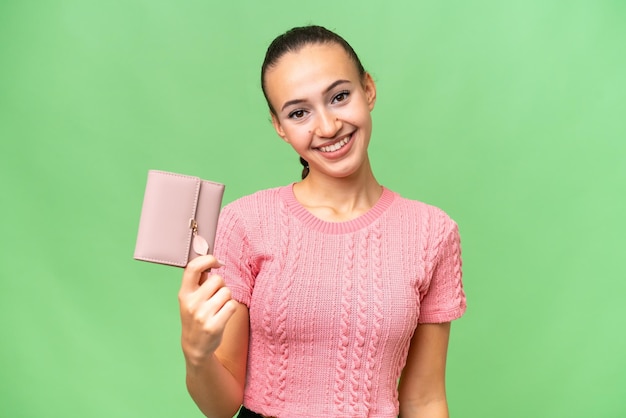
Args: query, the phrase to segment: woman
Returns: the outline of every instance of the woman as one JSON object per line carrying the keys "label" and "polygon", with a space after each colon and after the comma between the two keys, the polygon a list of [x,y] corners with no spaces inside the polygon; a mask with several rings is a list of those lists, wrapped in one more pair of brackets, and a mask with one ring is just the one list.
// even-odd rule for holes
{"label": "woman", "polygon": [[313,417],[448,417],[444,378],[450,323],[465,312],[465,296],[462,285],[458,226],[440,209],[406,199],[377,183],[369,163],[368,148],[372,128],[371,113],[376,101],[376,86],[350,45],[336,34],[316,25],[292,29],[272,41],[262,67],[262,85],[276,133],[295,150],[304,166],[302,182],[262,191],[233,202],[222,209],[214,256],[196,257],[185,269],[179,296],[182,322],[182,345],[186,361],[188,391],[201,410],[209,417],[231,417],[243,403],[239,416]]}

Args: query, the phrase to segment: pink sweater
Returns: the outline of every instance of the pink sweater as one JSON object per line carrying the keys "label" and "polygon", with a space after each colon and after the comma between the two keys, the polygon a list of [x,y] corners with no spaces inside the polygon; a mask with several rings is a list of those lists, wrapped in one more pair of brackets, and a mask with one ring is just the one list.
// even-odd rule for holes
{"label": "pink sweater", "polygon": [[397,382],[406,361],[410,340],[418,323],[446,322],[460,317],[467,307],[461,280],[460,246],[457,225],[441,210],[423,203],[406,199],[387,189],[373,208],[358,218],[345,222],[325,222],[315,217],[297,202],[290,186],[257,192],[229,204],[222,210],[217,237],[215,255],[226,264],[216,272],[224,277],[235,298],[249,307],[251,327],[244,406],[268,417],[397,417],[399,409]]}

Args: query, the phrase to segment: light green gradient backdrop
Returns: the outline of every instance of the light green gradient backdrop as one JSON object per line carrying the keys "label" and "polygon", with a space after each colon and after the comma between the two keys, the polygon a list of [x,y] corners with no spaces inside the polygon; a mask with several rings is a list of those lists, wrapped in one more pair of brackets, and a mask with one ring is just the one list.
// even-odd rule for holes
{"label": "light green gradient backdrop", "polygon": [[626,337],[624,332],[626,173],[626,53],[626,4],[622,1],[376,1],[259,2],[169,1],[5,0],[0,2],[0,150],[1,199],[0,328],[0,416],[13,417],[200,417],[185,390],[176,296],[181,271],[131,260],[146,173],[151,168],[189,173],[227,183],[226,202],[253,191],[294,181],[300,172],[296,156],[273,132],[258,84],[258,70],[267,44],[277,34],[294,25],[320,23],[336,30],[350,40],[379,85],[371,155],[380,182],[404,195],[443,207],[459,222],[463,239],[465,282],[470,307],[465,317],[453,325],[448,378],[450,406],[454,417],[626,417]]}

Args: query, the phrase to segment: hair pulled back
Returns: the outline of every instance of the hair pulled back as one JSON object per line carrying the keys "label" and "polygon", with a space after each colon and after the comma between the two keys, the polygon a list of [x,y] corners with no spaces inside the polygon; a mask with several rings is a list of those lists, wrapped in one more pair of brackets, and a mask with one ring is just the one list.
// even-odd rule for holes
{"label": "hair pulled back", "polygon": [[[307,26],[295,27],[280,35],[274,39],[268,48],[262,65],[261,74],[261,85],[263,93],[269,108],[273,115],[277,114],[270,101],[266,90],[265,77],[267,70],[275,66],[281,57],[290,52],[296,52],[309,45],[322,44],[336,44],[342,47],[354,63],[358,72],[362,78],[365,74],[365,70],[357,54],[347,41],[337,34],[321,26],[313,25]],[[307,161],[300,157],[300,161],[303,166],[302,175],[302,180],[309,174],[309,166]]]}

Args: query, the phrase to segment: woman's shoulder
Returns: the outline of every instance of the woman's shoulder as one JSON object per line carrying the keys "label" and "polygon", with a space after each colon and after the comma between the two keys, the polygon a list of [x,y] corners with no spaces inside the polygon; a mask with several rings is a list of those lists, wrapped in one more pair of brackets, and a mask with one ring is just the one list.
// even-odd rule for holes
{"label": "woman's shoulder", "polygon": [[421,200],[405,197],[394,191],[396,195],[395,203],[396,209],[406,213],[407,215],[416,217],[422,219],[430,219],[447,224],[454,224],[455,222],[447,212],[441,208],[433,204],[427,203]]}
{"label": "woman's shoulder", "polygon": [[396,196],[396,203],[401,207],[415,212],[422,213],[426,212],[435,213],[447,216],[445,211],[439,207],[433,204],[425,202],[425,201],[407,197],[397,192],[393,192]]}

